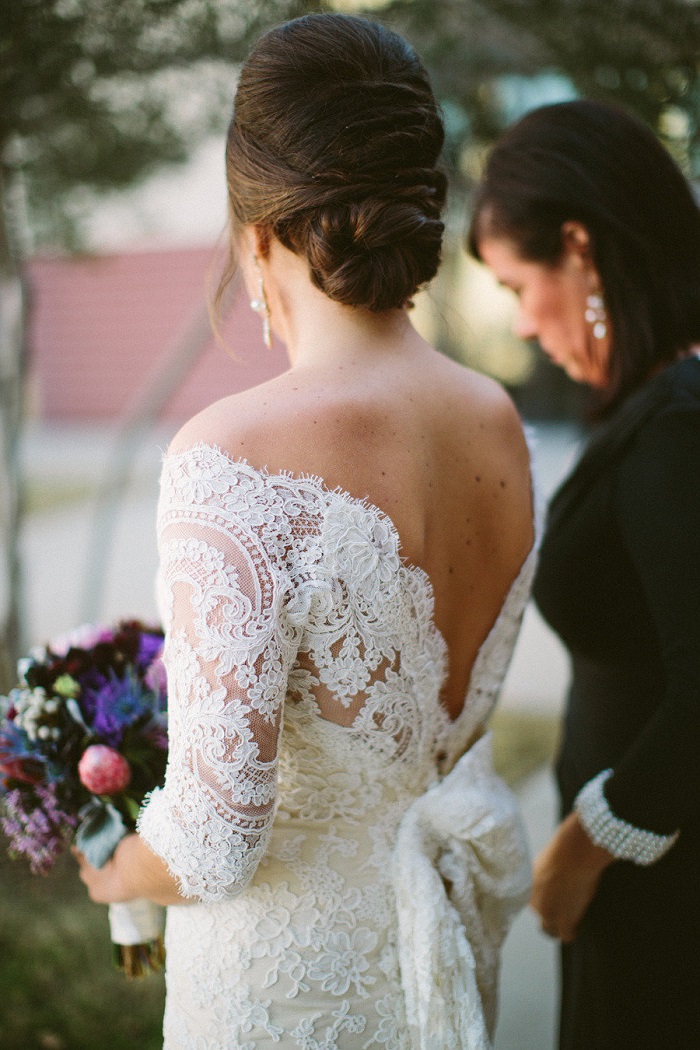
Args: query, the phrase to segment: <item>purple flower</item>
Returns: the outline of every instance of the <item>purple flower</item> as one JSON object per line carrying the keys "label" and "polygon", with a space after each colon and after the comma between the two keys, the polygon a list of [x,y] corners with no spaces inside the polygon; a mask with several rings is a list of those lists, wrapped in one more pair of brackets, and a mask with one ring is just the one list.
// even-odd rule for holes
{"label": "purple flower", "polygon": [[36,785],[33,790],[34,807],[27,809],[27,799],[19,789],[7,793],[4,799],[5,815],[0,821],[3,830],[10,840],[10,847],[13,852],[27,857],[33,874],[46,874],[65,847],[69,834],[77,826],[77,818],[62,809],[54,788],[50,786]]}
{"label": "purple flower", "polygon": [[137,658],[138,664],[142,667],[148,667],[162,651],[163,647],[163,639],[162,635],[154,634],[147,632],[143,632],[140,637]]}
{"label": "purple flower", "polygon": [[143,691],[135,676],[128,674],[121,678],[113,673],[96,692],[88,691],[84,694],[84,707],[92,716],[92,729],[104,742],[114,747],[119,745],[127,728],[149,711],[149,706],[145,699]]}
{"label": "purple flower", "polygon": [[[86,790],[114,791],[115,814],[125,827],[133,825],[134,811],[146,793],[162,782],[167,752],[167,693],[165,669],[162,662],[163,636],[159,629],[134,620],[121,622],[113,629],[86,624],[20,662],[21,687],[0,698],[0,828],[9,836],[11,852],[28,858],[33,872],[46,872],[77,830]],[[110,782],[93,783],[86,773],[83,758],[110,751],[113,774],[118,765],[120,776]]]}
{"label": "purple flower", "polygon": [[163,751],[168,751],[168,745],[167,724],[164,719],[155,718],[143,729],[143,737],[157,749]]}

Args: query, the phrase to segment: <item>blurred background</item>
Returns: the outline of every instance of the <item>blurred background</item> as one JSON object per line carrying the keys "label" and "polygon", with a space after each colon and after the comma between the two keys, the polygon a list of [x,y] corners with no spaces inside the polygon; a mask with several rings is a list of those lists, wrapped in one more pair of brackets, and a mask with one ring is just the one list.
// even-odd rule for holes
{"label": "blurred background", "polygon": [[[430,71],[448,129],[443,161],[450,181],[444,261],[438,278],[416,301],[415,324],[441,351],[504,382],[533,431],[542,493],[548,496],[570,465],[584,432],[585,395],[532,346],[510,334],[511,298],[462,250],[470,197],[486,151],[501,129],[536,105],[582,96],[611,100],[632,109],[654,129],[691,180],[700,176],[699,101],[700,6],[697,0],[331,0],[13,0],[0,8],[0,692],[14,685],[16,656],[78,623],[136,616],[154,620],[155,510],[160,455],[181,423],[212,400],[269,378],[287,366],[282,346],[267,351],[245,297],[235,297],[218,342],[212,337],[206,308],[226,255],[223,146],[239,64],[255,38],[268,27],[308,11],[335,10],[377,17],[413,42]],[[4,903],[0,904],[0,1048],[157,1047],[163,988],[158,977],[137,987],[110,973],[104,911],[86,902],[69,864],[46,880],[31,878],[0,851]],[[534,848],[544,841],[555,818],[551,780],[544,764],[552,756],[567,673],[565,657],[533,609],[529,608],[496,723],[499,766],[519,790]],[[498,1050],[542,1050],[553,1045],[555,954],[526,914],[517,924],[506,951]]]}

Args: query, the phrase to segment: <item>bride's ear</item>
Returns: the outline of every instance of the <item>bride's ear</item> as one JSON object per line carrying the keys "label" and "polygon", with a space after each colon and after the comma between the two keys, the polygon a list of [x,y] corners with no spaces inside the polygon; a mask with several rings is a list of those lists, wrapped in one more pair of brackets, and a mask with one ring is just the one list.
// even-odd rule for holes
{"label": "bride's ear", "polygon": [[270,252],[271,243],[273,235],[269,226],[263,225],[255,225],[250,227],[250,233],[253,240],[254,254],[261,259],[266,259]]}
{"label": "bride's ear", "polygon": [[587,265],[592,263],[590,234],[584,224],[577,221],[572,220],[564,223],[561,228],[562,246],[564,255]]}

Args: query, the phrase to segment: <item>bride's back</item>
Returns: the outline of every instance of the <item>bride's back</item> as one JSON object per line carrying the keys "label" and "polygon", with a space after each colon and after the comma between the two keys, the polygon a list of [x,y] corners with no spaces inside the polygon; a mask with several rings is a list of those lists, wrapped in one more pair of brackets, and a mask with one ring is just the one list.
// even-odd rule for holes
{"label": "bride's back", "polygon": [[360,355],[345,354],[340,365],[335,361],[294,368],[270,383],[216,403],[182,429],[173,445],[174,451],[204,441],[269,472],[318,476],[330,490],[338,487],[357,499],[366,499],[389,517],[398,532],[402,559],[426,571],[435,597],[435,622],[449,649],[449,673],[441,699],[453,718],[461,711],[475,656],[497,616],[509,588],[532,545],[532,511],[528,457],[520,423],[510,400],[494,382],[451,362],[427,346],[410,329],[396,345],[364,346]]}

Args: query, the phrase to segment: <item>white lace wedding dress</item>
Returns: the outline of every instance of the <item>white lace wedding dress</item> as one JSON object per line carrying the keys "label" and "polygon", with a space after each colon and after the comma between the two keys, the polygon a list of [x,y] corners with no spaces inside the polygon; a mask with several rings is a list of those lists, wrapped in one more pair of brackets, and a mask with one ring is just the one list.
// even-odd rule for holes
{"label": "white lace wedding dress", "polygon": [[511,917],[527,897],[530,865],[513,796],[492,771],[488,735],[466,750],[489,717],[512,651],[534,567],[534,553],[527,558],[477,659],[463,712],[452,722],[438,700],[446,669],[446,645],[434,623],[431,583],[423,571],[402,562],[396,528],[380,509],[310,477],[267,474],[206,444],[165,459],[159,512],[160,598],[165,623],[171,747],[165,787],[152,795],[140,818],[140,833],[197,902],[168,908],[165,1046],[171,1050],[260,1050],[271,1046],[312,1050],[488,1048],[494,1019],[499,947]]}

